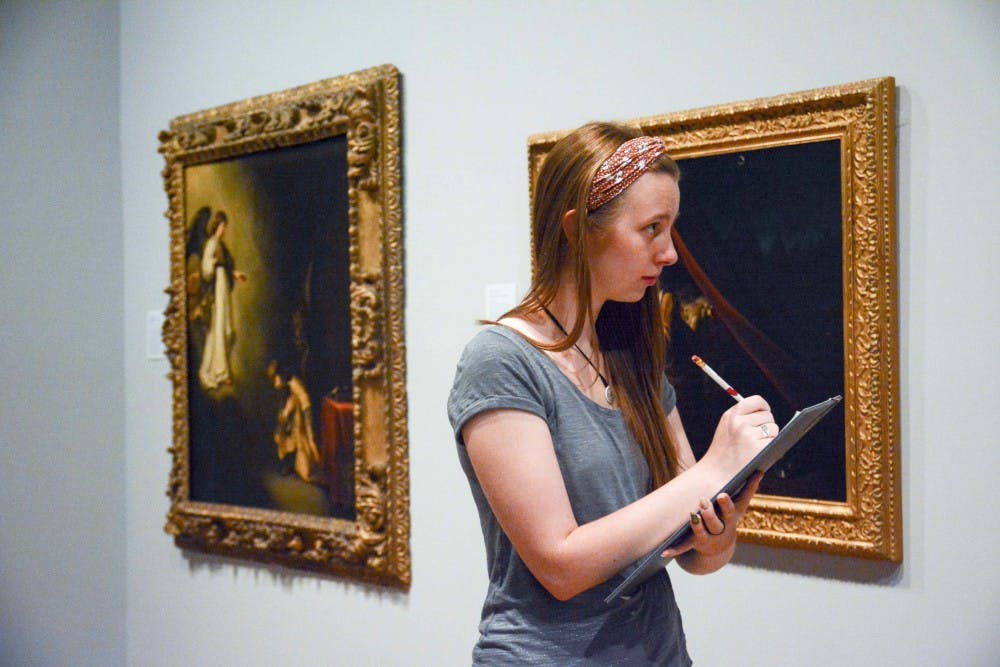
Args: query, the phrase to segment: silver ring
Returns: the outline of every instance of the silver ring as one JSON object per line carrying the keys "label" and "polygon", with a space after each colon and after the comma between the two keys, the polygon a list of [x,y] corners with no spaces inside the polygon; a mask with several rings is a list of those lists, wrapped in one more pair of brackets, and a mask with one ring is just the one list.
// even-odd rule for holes
{"label": "silver ring", "polygon": [[769,432],[767,424],[760,424],[759,427],[764,437],[769,437]]}

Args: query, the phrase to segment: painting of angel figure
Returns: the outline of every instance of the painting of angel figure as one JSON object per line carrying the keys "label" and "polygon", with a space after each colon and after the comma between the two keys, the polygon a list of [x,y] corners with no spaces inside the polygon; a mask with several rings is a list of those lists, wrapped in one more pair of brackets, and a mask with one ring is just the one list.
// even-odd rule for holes
{"label": "painting of angel figure", "polygon": [[190,492],[192,500],[354,519],[353,435],[347,158],[346,138],[342,136],[185,167],[184,175],[190,436]]}
{"label": "painting of angel figure", "polygon": [[201,253],[200,270],[192,273],[192,277],[201,281],[193,281],[199,292],[204,290],[198,305],[200,316],[207,317],[207,331],[198,376],[203,388],[211,390],[232,382],[228,358],[233,340],[230,293],[237,281],[246,281],[246,274],[235,269],[234,261],[223,240],[228,220],[224,211],[220,210],[213,212],[206,206],[199,210],[196,218],[210,220],[205,228],[207,238]]}

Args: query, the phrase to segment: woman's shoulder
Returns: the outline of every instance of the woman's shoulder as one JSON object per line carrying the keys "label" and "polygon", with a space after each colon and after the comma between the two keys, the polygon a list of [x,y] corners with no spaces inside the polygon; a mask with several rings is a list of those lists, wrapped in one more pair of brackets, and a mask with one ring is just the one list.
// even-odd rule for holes
{"label": "woman's shoulder", "polygon": [[468,341],[462,354],[463,360],[468,361],[479,358],[486,359],[495,359],[499,357],[522,356],[530,352],[533,346],[522,334],[505,324],[491,323],[482,328]]}
{"label": "woman's shoulder", "polygon": [[485,327],[473,336],[466,346],[456,367],[454,380],[448,401],[449,418],[458,427],[474,414],[485,409],[504,408],[520,409],[540,415],[546,414],[546,406],[550,404],[551,379],[547,377],[543,355],[517,332],[503,325],[493,324]]}

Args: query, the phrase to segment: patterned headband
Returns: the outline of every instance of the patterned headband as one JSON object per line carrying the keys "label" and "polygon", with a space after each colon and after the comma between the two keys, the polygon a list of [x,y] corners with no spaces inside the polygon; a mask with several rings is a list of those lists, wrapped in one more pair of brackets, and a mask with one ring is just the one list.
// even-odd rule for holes
{"label": "patterned headband", "polygon": [[643,136],[625,142],[598,168],[591,185],[587,200],[587,211],[591,212],[618,196],[641,176],[666,149],[662,140],[658,138]]}

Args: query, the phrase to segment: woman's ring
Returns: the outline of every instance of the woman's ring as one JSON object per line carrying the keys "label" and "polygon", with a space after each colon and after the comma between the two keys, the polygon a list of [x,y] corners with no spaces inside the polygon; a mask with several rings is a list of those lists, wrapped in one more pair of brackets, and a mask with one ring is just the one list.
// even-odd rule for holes
{"label": "woman's ring", "polygon": [[769,430],[767,424],[760,424],[759,427],[764,437],[769,437]]}

